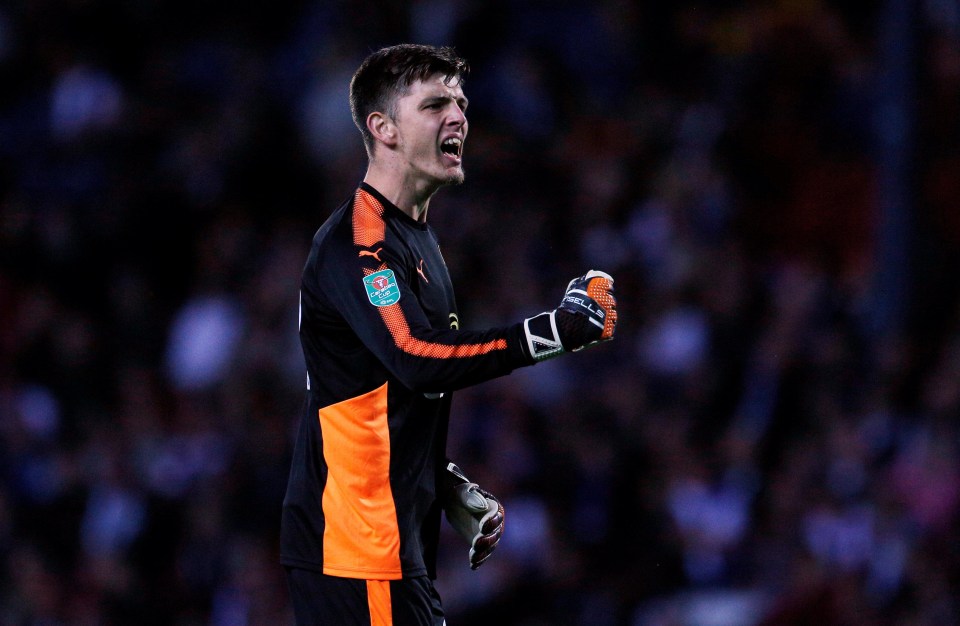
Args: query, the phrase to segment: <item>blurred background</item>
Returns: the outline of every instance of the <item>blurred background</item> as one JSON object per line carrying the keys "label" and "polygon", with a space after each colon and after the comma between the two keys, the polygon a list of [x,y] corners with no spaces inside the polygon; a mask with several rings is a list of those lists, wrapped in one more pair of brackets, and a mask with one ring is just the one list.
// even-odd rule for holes
{"label": "blurred background", "polygon": [[960,8],[954,0],[817,1],[431,0],[221,3],[204,0],[5,0],[0,6],[0,625],[273,625],[293,623],[278,554],[279,517],[305,376],[295,327],[300,272],[314,231],[361,180],[366,158],[347,106],[348,78],[365,55],[383,45],[409,41],[452,45],[471,62],[467,183],[436,195],[429,213],[458,290],[463,328],[509,324],[556,305],[566,281],[592,267],[615,275],[621,322],[615,342],[456,394],[449,455],[507,505],[507,532],[495,556],[477,573],[467,568],[467,549],[445,526],[439,586],[451,626],[490,624],[616,626],[937,625],[960,623]]}

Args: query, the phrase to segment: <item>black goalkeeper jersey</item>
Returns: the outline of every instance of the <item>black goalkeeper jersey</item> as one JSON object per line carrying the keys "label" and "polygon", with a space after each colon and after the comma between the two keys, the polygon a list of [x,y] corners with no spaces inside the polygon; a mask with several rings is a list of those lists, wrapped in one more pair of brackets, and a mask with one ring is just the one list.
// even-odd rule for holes
{"label": "black goalkeeper jersey", "polygon": [[306,401],[297,436],[282,517],[281,560],[284,565],[318,570],[333,576],[383,580],[428,574],[433,577],[441,511],[437,498],[437,475],[444,464],[451,391],[511,372],[514,368],[533,363],[522,348],[522,324],[484,331],[460,330],[452,284],[432,228],[409,217],[364,183],[351,199],[341,205],[316,233],[302,276],[300,300],[300,336],[308,374]]}

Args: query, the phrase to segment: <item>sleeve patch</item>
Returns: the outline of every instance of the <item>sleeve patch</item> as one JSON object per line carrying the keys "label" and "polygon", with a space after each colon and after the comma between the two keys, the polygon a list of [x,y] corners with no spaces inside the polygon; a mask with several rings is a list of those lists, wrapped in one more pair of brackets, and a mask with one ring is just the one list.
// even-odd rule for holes
{"label": "sleeve patch", "polygon": [[370,274],[364,277],[363,280],[368,298],[373,305],[379,307],[384,307],[392,305],[396,303],[400,300],[401,293],[393,271],[389,269],[385,269]]}

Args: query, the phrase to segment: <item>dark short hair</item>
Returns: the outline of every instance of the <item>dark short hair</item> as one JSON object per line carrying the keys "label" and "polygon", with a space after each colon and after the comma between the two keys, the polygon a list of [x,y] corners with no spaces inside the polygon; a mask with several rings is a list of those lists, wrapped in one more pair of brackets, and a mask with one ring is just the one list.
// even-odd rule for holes
{"label": "dark short hair", "polygon": [[373,150],[373,138],[365,122],[370,113],[378,111],[394,116],[396,100],[405,94],[411,85],[418,80],[423,81],[437,74],[444,76],[444,82],[462,81],[469,71],[468,63],[457,54],[453,48],[414,44],[402,44],[383,48],[369,55],[355,72],[350,84],[350,106],[354,121],[361,133],[368,152]]}

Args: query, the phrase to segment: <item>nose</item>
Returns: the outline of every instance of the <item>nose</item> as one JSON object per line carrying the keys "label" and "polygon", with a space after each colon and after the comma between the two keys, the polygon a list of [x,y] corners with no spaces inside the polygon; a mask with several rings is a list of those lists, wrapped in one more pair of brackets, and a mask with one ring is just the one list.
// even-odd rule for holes
{"label": "nose", "polygon": [[466,126],[467,121],[465,113],[459,105],[455,104],[451,108],[451,112],[448,118],[448,124],[459,127]]}

